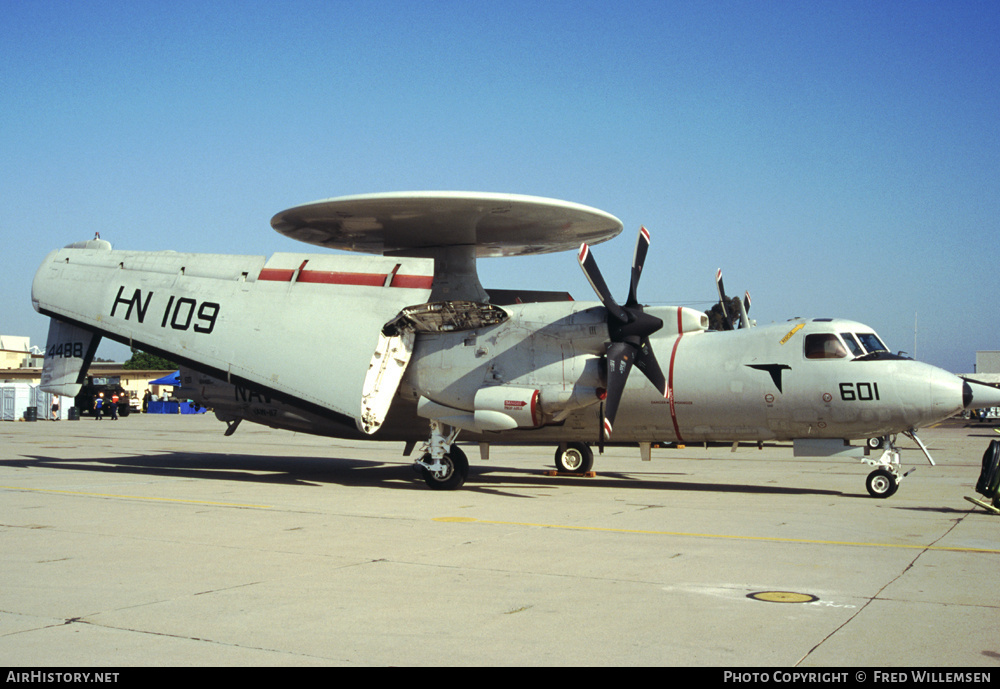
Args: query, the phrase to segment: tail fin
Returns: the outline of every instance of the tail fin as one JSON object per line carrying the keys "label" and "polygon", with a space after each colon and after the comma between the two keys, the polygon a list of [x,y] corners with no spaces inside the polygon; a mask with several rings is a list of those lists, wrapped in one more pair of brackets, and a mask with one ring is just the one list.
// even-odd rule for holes
{"label": "tail fin", "polygon": [[94,357],[101,336],[73,325],[51,318],[50,322],[41,380],[41,389],[45,392],[66,396],[74,397],[79,393],[90,364]]}

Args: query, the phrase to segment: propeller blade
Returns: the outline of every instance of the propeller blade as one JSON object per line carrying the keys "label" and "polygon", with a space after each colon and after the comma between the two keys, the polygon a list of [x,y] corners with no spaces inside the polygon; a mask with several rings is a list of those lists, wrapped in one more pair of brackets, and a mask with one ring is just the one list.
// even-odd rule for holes
{"label": "propeller blade", "polygon": [[651,347],[648,337],[643,337],[641,343],[640,349],[636,358],[635,365],[646,377],[658,391],[662,395],[666,398],[667,390],[667,383],[661,368],[658,363]]}
{"label": "propeller blade", "polygon": [[732,330],[733,327],[726,303],[727,301],[723,284],[722,273],[721,268],[717,270],[716,280],[719,297],[719,302],[723,316],[725,330]]}
{"label": "propeller blade", "polygon": [[638,284],[650,243],[650,236],[648,230],[644,227],[640,227],[632,265],[630,289],[625,307],[633,307],[638,305],[637,294],[637,290]]}
{"label": "propeller blade", "polygon": [[736,301],[739,308],[740,316],[740,328],[746,328],[750,327],[750,322],[748,317],[748,313],[750,304],[749,296],[749,292],[746,292],[743,302],[737,299],[733,299]]}
{"label": "propeller blade", "polygon": [[604,306],[615,319],[621,322],[629,322],[629,314],[613,298],[589,249],[585,242],[580,249],[578,258],[585,275]]}
{"label": "propeller blade", "polygon": [[632,345],[625,342],[612,342],[607,349],[607,397],[605,401],[603,419],[604,434],[607,438],[611,435],[613,424],[624,390],[628,375],[636,359],[637,349]]}
{"label": "propeller blade", "polygon": [[605,427],[603,422],[604,416],[604,404],[603,399],[600,404],[600,408],[599,415],[601,421],[599,429],[599,436],[598,443],[599,453],[603,454],[604,450],[605,436]]}
{"label": "propeller blade", "polygon": [[640,228],[634,255],[628,300],[623,308],[613,299],[587,244],[581,244],[578,260],[587,278],[608,313],[607,323],[610,340],[606,350],[606,372],[607,384],[606,395],[601,411],[602,424],[599,442],[603,445],[604,439],[610,436],[631,368],[636,365],[660,393],[665,396],[667,386],[665,378],[651,347],[649,336],[663,327],[663,321],[658,317],[645,313],[637,298],[637,288],[650,243],[650,233],[644,228]]}

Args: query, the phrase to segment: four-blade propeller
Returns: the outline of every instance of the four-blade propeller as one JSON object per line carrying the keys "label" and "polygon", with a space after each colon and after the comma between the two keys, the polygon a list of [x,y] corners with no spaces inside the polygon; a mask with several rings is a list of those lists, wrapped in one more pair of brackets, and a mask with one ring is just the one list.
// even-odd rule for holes
{"label": "four-blade propeller", "polygon": [[643,373],[662,395],[666,396],[667,388],[666,380],[651,348],[649,336],[663,327],[663,320],[645,313],[636,296],[638,283],[651,238],[644,227],[640,229],[632,265],[631,280],[628,298],[624,306],[618,304],[611,295],[587,243],[580,246],[579,261],[586,276],[608,313],[607,319],[610,341],[607,347],[607,394],[603,416],[603,433],[610,436],[612,427],[630,370],[634,365]]}

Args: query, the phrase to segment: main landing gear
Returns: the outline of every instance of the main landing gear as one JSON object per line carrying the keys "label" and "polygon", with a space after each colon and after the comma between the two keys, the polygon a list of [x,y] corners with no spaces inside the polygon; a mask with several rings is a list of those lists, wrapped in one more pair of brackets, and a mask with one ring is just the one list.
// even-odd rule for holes
{"label": "main landing gear", "polygon": [[469,470],[469,464],[466,455],[454,442],[460,429],[434,420],[431,424],[431,434],[423,456],[413,464],[430,488],[436,490],[455,490],[465,484]]}
{"label": "main landing gear", "polygon": [[428,452],[417,463],[420,467],[420,471],[427,485],[433,490],[454,490],[460,488],[467,479],[469,468],[468,460],[465,454],[457,445],[453,445],[448,453],[444,454],[439,460],[434,460]]}
{"label": "main landing gear", "polygon": [[555,455],[555,466],[560,473],[586,473],[592,470],[594,458],[592,449],[586,443],[563,443],[558,446]]}
{"label": "main landing gear", "polygon": [[[467,457],[460,447],[454,443],[460,429],[435,420],[431,424],[431,433],[421,458],[414,463],[414,469],[421,475],[428,487],[434,490],[454,490],[463,486],[468,476],[469,464]],[[593,450],[588,444],[580,442],[560,443],[555,453],[555,466],[560,473],[584,474],[592,470],[594,459]]]}

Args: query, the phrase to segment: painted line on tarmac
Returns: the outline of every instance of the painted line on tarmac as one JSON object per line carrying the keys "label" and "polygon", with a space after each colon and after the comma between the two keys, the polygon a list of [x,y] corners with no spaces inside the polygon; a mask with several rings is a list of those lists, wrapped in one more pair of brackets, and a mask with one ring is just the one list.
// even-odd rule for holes
{"label": "painted line on tarmac", "polygon": [[108,494],[87,492],[8,486],[0,486],[0,489],[8,490],[70,495],[92,497],[164,502],[188,504],[196,504],[229,507],[263,509],[271,509],[271,506],[264,505],[233,503],[157,497],[149,496],[140,496],[116,494]]}
{"label": "painted line on tarmac", "polygon": [[864,542],[831,541],[774,537],[695,533],[580,526],[505,521],[497,521],[463,517],[440,517],[432,520],[444,523],[470,523],[583,531],[699,538],[799,544],[859,547],[893,548],[994,554],[1000,554],[1000,549],[994,549],[911,544],[899,544]]}

